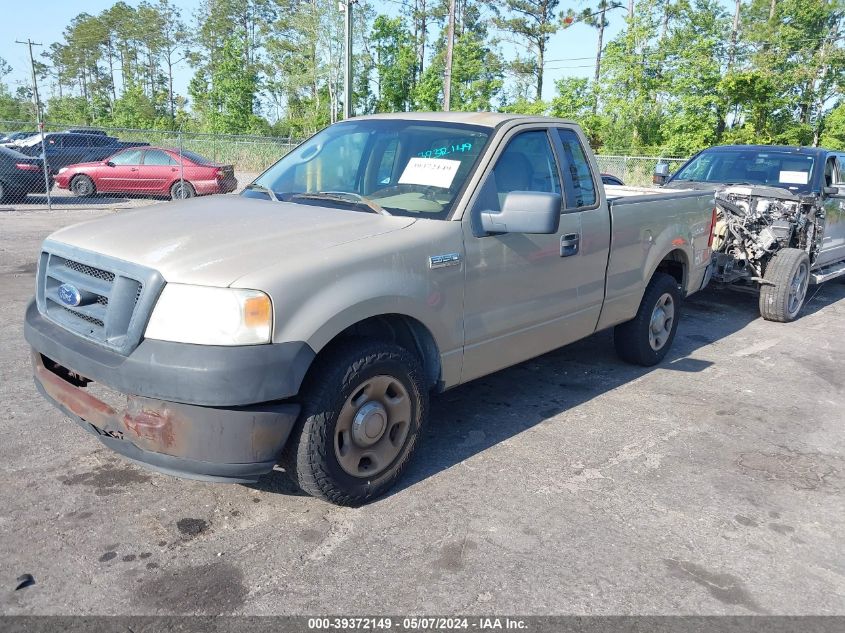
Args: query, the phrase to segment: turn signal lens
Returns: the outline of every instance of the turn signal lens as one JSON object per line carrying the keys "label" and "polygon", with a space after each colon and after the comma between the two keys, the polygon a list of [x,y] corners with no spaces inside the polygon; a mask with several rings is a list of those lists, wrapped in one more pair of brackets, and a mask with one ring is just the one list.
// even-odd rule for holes
{"label": "turn signal lens", "polygon": [[249,328],[258,328],[272,322],[272,308],[270,298],[266,295],[258,295],[247,298],[244,302],[243,308],[244,320],[244,325]]}

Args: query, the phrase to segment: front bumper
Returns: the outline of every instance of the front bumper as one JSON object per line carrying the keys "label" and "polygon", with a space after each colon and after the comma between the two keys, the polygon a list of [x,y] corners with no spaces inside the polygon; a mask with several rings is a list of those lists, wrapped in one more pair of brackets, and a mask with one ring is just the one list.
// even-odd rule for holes
{"label": "front bumper", "polygon": [[[208,361],[210,357],[193,358],[192,353],[203,346],[181,345],[181,359],[154,356],[145,366],[146,379],[141,380],[144,356],[133,359],[144,344],[126,358],[72,334],[46,320],[31,303],[27,311],[25,334],[31,346],[36,387],[53,404],[114,451],[157,470],[185,477],[217,481],[242,482],[253,481],[273,468],[299,414],[299,404],[272,402],[285,396],[235,403],[249,390],[242,383],[259,378],[260,356],[252,366],[236,365],[227,376],[215,369],[224,359],[205,367],[211,376],[203,377],[199,363]],[[125,406],[106,403],[85,388],[90,380],[126,394]],[[162,380],[176,381],[169,391],[180,394],[178,399],[158,397],[152,394],[165,390]],[[297,380],[284,380],[284,372],[278,371],[274,377],[278,383],[299,386]],[[253,386],[253,395],[266,393],[266,388]],[[212,398],[214,387],[223,391]],[[286,389],[275,388],[275,393],[285,393]],[[207,403],[211,399],[226,403]],[[271,349],[279,346],[254,346]]]}
{"label": "front bumper", "polygon": [[294,425],[299,412],[299,406],[294,404],[271,404],[234,408],[213,408],[188,405],[129,395],[124,409],[117,409],[88,393],[72,373],[34,351],[33,355],[34,377],[38,391],[59,409],[112,450],[153,469],[179,476],[214,481],[251,482],[272,469]]}

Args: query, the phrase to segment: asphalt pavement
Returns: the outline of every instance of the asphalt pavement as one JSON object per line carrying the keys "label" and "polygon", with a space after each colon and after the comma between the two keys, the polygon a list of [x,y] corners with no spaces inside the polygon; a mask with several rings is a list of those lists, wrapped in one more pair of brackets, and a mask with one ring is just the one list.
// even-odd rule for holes
{"label": "asphalt pavement", "polygon": [[[209,484],[152,473],[111,453],[39,397],[31,380],[29,352],[22,335],[23,312],[33,290],[39,242],[54,229],[114,211],[84,208],[51,212],[31,209],[0,212],[0,400],[4,410],[0,436],[0,614],[490,614],[845,614],[845,283],[834,281],[812,290],[802,318],[788,325],[760,320],[754,296],[710,289],[686,302],[675,345],[664,364],[652,369],[627,366],[616,358],[607,332],[435,397],[428,429],[409,472],[389,495],[359,509],[338,508],[298,493],[279,471],[253,485]],[[14,591],[22,574],[31,574],[35,583]]]}

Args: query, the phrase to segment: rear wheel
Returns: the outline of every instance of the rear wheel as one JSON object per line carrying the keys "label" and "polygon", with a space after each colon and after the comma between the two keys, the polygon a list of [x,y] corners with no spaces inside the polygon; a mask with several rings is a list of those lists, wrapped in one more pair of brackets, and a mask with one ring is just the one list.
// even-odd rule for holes
{"label": "rear wheel", "polygon": [[680,315],[680,305],[681,297],[677,281],[670,275],[663,273],[655,273],[647,287],[637,313],[632,320],[617,326],[614,330],[614,342],[617,353],[626,362],[646,366],[652,366],[660,362],[666,355],[674,339]]}
{"label": "rear wheel", "polygon": [[192,185],[187,181],[176,181],[171,187],[170,192],[170,196],[173,200],[193,198],[196,194],[196,193]]}
{"label": "rear wheel", "polygon": [[808,254],[801,249],[788,248],[777,251],[766,267],[763,283],[760,290],[759,307],[761,316],[767,320],[779,322],[793,321],[798,315],[804,304],[810,277],[810,263]]}
{"label": "rear wheel", "polygon": [[296,428],[285,448],[280,462],[294,482],[305,492],[336,504],[354,506],[367,502],[388,490],[402,474],[413,452],[428,414],[428,397],[421,366],[415,355],[398,345],[365,339],[351,339],[318,358],[302,391],[302,411]]}
{"label": "rear wheel", "polygon": [[71,180],[70,187],[71,191],[77,196],[84,197],[92,196],[96,191],[95,185],[92,179],[85,175],[77,175]]}
{"label": "rear wheel", "polygon": [[3,182],[0,182],[0,203],[5,203],[10,201],[10,194],[9,190]]}

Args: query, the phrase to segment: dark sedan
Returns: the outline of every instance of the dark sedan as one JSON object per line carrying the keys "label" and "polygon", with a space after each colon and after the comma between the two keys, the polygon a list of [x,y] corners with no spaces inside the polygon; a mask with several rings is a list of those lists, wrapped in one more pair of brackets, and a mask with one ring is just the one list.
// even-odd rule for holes
{"label": "dark sedan", "polygon": [[[114,137],[98,134],[61,132],[57,133],[52,133],[45,134],[47,166],[52,173],[56,173],[63,167],[74,164],[93,161],[101,161],[118,151],[130,147],[150,146],[148,142],[127,142],[121,141]],[[42,152],[40,135],[36,135],[16,144],[14,148],[22,153],[34,157],[40,156]]]}
{"label": "dark sedan", "polygon": [[[17,202],[23,202],[29,193],[45,193],[45,179],[41,159],[30,157],[8,148],[0,147],[0,203]],[[53,185],[52,177],[49,177],[49,187]]]}

